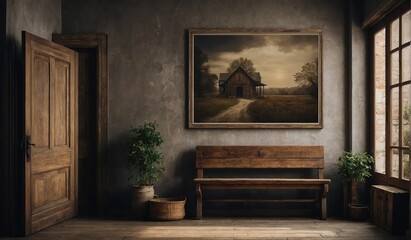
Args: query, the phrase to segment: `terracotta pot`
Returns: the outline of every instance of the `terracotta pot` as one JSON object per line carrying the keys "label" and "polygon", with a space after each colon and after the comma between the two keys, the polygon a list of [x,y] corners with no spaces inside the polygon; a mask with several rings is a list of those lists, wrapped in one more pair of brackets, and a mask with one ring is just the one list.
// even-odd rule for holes
{"label": "terracotta pot", "polygon": [[133,185],[132,188],[132,204],[131,202],[133,215],[136,219],[147,219],[148,217],[148,200],[154,197],[154,190],[153,186],[141,186]]}
{"label": "terracotta pot", "polygon": [[368,206],[360,204],[349,204],[348,207],[349,209],[350,219],[356,221],[363,221],[367,219],[368,213]]}

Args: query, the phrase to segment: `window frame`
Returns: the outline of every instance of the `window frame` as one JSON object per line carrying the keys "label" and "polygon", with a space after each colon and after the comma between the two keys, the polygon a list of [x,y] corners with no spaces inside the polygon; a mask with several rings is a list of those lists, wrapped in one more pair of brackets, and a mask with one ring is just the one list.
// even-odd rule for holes
{"label": "window frame", "polygon": [[[402,157],[403,151],[407,150],[410,154],[410,146],[403,146],[403,133],[402,129],[403,125],[402,112],[402,88],[407,85],[411,86],[411,79],[402,80],[402,53],[404,48],[411,46],[410,41],[402,45],[402,22],[401,17],[410,10],[410,2],[406,1],[393,11],[388,14],[371,28],[369,32],[370,52],[370,80],[372,103],[370,108],[371,112],[371,138],[372,154],[375,158],[375,133],[376,129],[375,112],[376,97],[375,78],[375,45],[374,36],[385,28],[385,113],[385,173],[380,173],[375,171],[375,165],[374,163],[373,175],[376,183],[390,185],[409,190],[410,188],[410,180],[402,179]],[[399,128],[398,139],[399,143],[398,146],[392,146],[392,133],[391,129],[392,121],[392,95],[391,93],[394,88],[398,88]],[[396,52],[398,52],[399,76],[399,82],[395,84],[392,84],[391,78],[391,57]],[[391,24],[399,18],[399,46],[391,49]],[[392,176],[392,157],[391,150],[394,149],[399,149],[399,177],[397,178]]]}

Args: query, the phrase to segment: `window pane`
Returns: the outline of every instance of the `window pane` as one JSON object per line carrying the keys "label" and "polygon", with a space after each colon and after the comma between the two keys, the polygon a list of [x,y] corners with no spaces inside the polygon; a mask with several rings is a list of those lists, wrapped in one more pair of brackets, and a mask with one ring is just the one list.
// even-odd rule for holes
{"label": "window pane", "polygon": [[409,46],[402,50],[402,82],[408,81],[411,80],[411,51],[410,53],[411,47]]}
{"label": "window pane", "polygon": [[391,90],[391,145],[394,146],[399,146],[399,89],[400,88],[396,87]]}
{"label": "window pane", "polygon": [[391,152],[391,170],[391,176],[397,178],[399,178],[399,149],[392,149]]}
{"label": "window pane", "polygon": [[410,22],[411,18],[410,11],[409,11],[403,15],[402,18],[402,44],[403,44],[411,40],[411,26]]}
{"label": "window pane", "polygon": [[395,51],[397,52],[392,53],[391,58],[391,85],[399,83],[399,51]]}
{"label": "window pane", "polygon": [[402,146],[410,146],[410,140],[411,142],[410,135],[410,114],[411,116],[410,101],[411,96],[410,93],[410,84],[409,84],[402,86],[402,110],[403,108],[402,117],[402,137],[403,141]]}
{"label": "window pane", "polygon": [[391,50],[398,47],[399,45],[399,19],[396,19],[391,25]]}
{"label": "window pane", "polygon": [[386,34],[385,28],[380,31],[374,35],[374,76],[375,96],[374,107],[375,111],[374,115],[375,125],[374,127],[375,131],[374,135],[375,137],[374,147],[375,169],[376,172],[384,174],[386,173],[386,149],[386,130],[386,89],[385,50],[385,32]]}
{"label": "window pane", "polygon": [[409,158],[409,150],[405,149],[403,151],[402,165],[403,163],[402,170],[402,178],[408,180],[409,180],[410,167]]}

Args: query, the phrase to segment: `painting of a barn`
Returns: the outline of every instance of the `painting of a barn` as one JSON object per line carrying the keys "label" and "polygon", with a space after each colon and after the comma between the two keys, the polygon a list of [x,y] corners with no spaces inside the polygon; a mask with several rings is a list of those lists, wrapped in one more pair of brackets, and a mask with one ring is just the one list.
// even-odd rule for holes
{"label": "painting of a barn", "polygon": [[246,72],[240,65],[234,72],[230,73],[220,73],[219,80],[219,87],[220,95],[229,98],[260,98],[264,97],[264,88],[265,84],[261,82],[261,77],[259,72],[251,73]]}

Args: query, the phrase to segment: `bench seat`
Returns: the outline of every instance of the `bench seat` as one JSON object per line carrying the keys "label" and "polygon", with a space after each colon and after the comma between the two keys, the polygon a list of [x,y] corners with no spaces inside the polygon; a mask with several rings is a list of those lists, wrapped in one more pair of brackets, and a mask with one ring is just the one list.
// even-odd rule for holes
{"label": "bench seat", "polygon": [[[204,201],[211,202],[286,202],[317,203],[319,208],[319,213],[320,219],[327,219],[326,197],[331,179],[324,179],[324,151],[322,146],[197,146],[196,151],[196,159],[197,177],[193,180],[196,186],[197,200],[197,210],[196,215],[197,219],[202,219],[202,207]],[[267,189],[272,190],[281,189],[312,190],[317,190],[318,194],[316,198],[310,199],[287,199],[283,197],[279,199],[265,198],[241,198],[231,199],[221,197],[217,199],[204,199],[203,194],[204,189],[224,190],[249,189]],[[317,170],[316,178],[261,178],[237,177],[233,178],[207,177],[204,176],[204,170],[212,170],[215,169],[298,169]]]}
{"label": "bench seat", "polygon": [[234,178],[195,178],[194,181],[196,183],[208,185],[211,184],[220,184],[233,185],[237,184],[244,185],[252,185],[256,184],[267,185],[274,185],[272,186],[281,185],[322,185],[331,183],[331,179],[311,179],[289,178]]}

